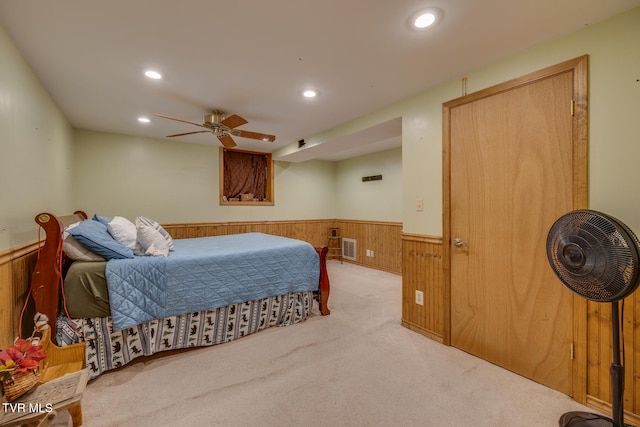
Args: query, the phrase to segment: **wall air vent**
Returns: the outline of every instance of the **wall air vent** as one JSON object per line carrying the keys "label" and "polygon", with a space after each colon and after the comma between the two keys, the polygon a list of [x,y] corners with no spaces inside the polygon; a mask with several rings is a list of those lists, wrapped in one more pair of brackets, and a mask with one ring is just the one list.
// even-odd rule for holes
{"label": "wall air vent", "polygon": [[356,261],[356,240],[354,239],[342,238],[342,258],[349,260]]}

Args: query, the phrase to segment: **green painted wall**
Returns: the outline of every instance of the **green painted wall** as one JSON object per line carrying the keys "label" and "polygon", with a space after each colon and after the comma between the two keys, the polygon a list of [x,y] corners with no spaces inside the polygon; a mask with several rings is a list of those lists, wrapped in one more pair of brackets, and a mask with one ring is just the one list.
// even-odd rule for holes
{"label": "green painted wall", "polygon": [[73,131],[69,124],[2,27],[0,28],[0,252],[33,241],[37,238],[37,226],[34,221],[36,214],[44,210],[59,212],[68,212],[72,211],[71,196],[72,153]]}

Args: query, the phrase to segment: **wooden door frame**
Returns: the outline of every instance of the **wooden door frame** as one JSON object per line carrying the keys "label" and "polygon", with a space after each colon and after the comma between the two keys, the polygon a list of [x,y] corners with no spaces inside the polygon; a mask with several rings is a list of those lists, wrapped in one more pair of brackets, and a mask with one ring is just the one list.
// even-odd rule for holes
{"label": "wooden door frame", "polygon": [[[566,72],[573,72],[573,90],[574,94],[573,111],[574,118],[573,123],[573,209],[588,208],[588,55],[584,55],[473,93],[444,103],[442,112],[443,126],[443,251],[443,329],[443,343],[451,346],[451,193],[451,143],[450,112],[452,108],[519,87]],[[573,399],[581,403],[586,403],[587,379],[587,300],[574,294],[573,330],[574,352],[572,379]]]}

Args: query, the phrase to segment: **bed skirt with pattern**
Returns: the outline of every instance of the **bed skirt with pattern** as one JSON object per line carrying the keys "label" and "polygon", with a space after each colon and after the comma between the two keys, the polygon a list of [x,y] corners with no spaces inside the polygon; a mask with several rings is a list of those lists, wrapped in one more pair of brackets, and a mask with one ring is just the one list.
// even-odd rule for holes
{"label": "bed skirt with pattern", "polygon": [[139,356],[147,356],[163,351],[194,347],[208,346],[228,342],[273,326],[285,326],[301,322],[307,318],[313,303],[313,292],[298,292],[192,313],[155,320],[113,333],[112,317],[102,317],[78,319],[58,318],[56,338],[58,345],[62,346],[82,341],[86,341],[85,363],[89,370],[89,379],[95,378],[104,372],[123,366]]}

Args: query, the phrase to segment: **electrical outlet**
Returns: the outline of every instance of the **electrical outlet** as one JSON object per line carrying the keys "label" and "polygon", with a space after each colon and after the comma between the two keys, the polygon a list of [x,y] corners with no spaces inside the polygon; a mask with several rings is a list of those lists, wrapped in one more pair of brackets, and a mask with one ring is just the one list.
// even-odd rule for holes
{"label": "electrical outlet", "polygon": [[415,300],[416,304],[420,305],[424,305],[424,295],[422,291],[415,290]]}

